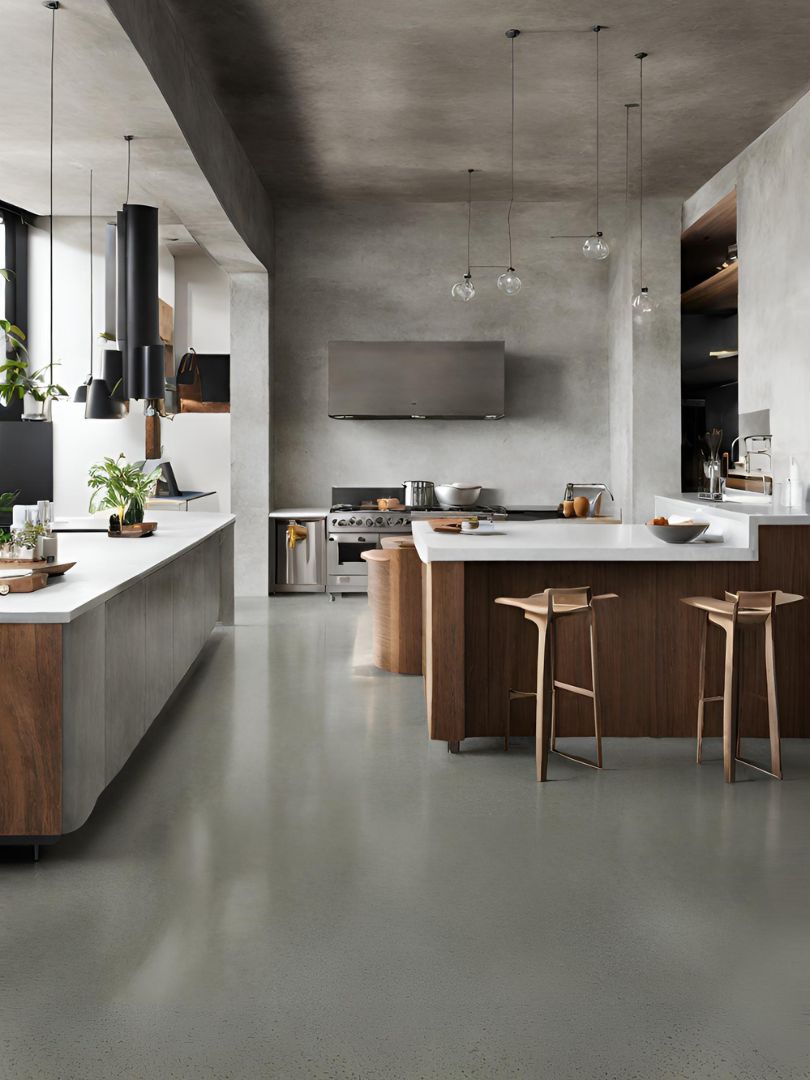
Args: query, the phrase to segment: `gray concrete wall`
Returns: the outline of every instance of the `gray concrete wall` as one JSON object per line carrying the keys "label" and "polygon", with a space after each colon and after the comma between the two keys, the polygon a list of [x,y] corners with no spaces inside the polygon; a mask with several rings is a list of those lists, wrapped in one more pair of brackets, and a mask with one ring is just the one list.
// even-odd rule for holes
{"label": "gray concrete wall", "polygon": [[807,211],[810,164],[810,94],[806,96],[688,201],[684,212],[694,219],[736,185],[738,210],[739,284],[739,402],[741,413],[770,408],[774,448],[774,470],[777,480],[785,478],[791,454],[796,456],[805,486],[810,480],[810,372],[807,313],[810,308],[810,272],[803,254],[810,246],[810,216]]}
{"label": "gray concrete wall", "polygon": [[231,507],[236,516],[235,547],[235,593],[239,596],[266,596],[269,589],[268,569],[269,547],[268,516],[272,486],[270,451],[271,411],[270,388],[270,278],[265,274],[241,273],[231,275],[230,295],[231,307]]}
{"label": "gray concrete wall", "polygon": [[633,317],[632,298],[640,290],[638,205],[632,201],[612,216],[618,227],[610,236],[611,248],[607,325],[610,380],[610,439],[616,500],[623,508],[625,521],[645,521],[654,511],[654,495],[680,492],[681,395],[680,376],[680,255],[681,205],[679,199],[645,201],[645,283],[658,304],[657,310],[641,321]]}
{"label": "gray concrete wall", "polygon": [[[324,504],[335,484],[395,484],[409,478],[479,481],[508,503],[558,502],[567,481],[611,481],[608,427],[608,375],[605,322],[608,264],[588,262],[581,254],[578,241],[550,241],[552,232],[582,232],[588,210],[572,205],[518,204],[513,213],[514,261],[526,284],[518,297],[504,297],[496,288],[497,269],[474,271],[479,294],[467,305],[451,300],[450,287],[465,272],[465,204],[350,204],[278,208],[276,218],[275,343],[274,373],[276,505]],[[500,421],[336,421],[327,417],[327,344],[330,339],[505,339],[507,347],[507,418]],[[473,212],[473,263],[492,263],[506,258],[505,204],[475,204]]]}

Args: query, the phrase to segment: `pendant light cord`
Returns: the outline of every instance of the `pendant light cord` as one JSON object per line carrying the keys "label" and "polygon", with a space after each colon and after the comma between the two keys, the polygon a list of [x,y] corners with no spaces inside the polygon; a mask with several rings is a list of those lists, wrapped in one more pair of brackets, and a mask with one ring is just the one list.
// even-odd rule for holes
{"label": "pendant light cord", "polygon": [[511,215],[514,201],[515,179],[515,58],[514,53],[515,37],[510,38],[511,50],[510,58],[511,74],[511,161],[510,165],[511,177],[510,198],[507,215],[507,221],[509,256],[509,270],[513,270]]}
{"label": "pendant light cord", "polygon": [[595,57],[596,108],[596,167],[595,171],[596,181],[596,195],[595,199],[596,213],[596,234],[600,236],[600,92],[600,66],[599,43],[601,26],[597,25],[593,28],[596,40]]}
{"label": "pendant light cord", "polygon": [[53,385],[54,348],[53,321],[53,284],[54,280],[53,267],[53,236],[54,216],[53,193],[53,179],[54,169],[53,165],[54,129],[54,68],[55,46],[55,25],[56,7],[51,8],[52,16],[50,62],[50,106],[49,129],[49,383]]}
{"label": "pendant light cord", "polygon": [[643,89],[643,64],[646,53],[642,52],[636,55],[639,60],[639,263],[640,287],[644,289],[643,252],[643,219],[644,197],[644,166],[643,143],[643,112],[644,108]]}
{"label": "pendant light cord", "polygon": [[471,194],[472,174],[474,170],[471,167],[468,171],[468,189],[467,242],[467,277],[471,278],[470,254],[471,232]]}
{"label": "pendant light cord", "polygon": [[127,179],[125,200],[124,201],[125,205],[129,204],[130,184],[131,162],[131,148],[132,136],[124,136],[127,143]]}
{"label": "pendant light cord", "polygon": [[91,168],[90,173],[89,198],[89,227],[90,249],[90,359],[91,381],[93,374],[94,330],[94,299],[93,286],[94,282],[93,269],[93,171]]}

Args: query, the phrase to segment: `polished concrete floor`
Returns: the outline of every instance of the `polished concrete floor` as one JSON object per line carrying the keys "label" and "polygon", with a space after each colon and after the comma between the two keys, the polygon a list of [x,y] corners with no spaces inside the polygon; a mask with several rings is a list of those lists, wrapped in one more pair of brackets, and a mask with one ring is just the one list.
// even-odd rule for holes
{"label": "polished concrete floor", "polygon": [[478,742],[456,757],[426,739],[420,679],[381,674],[370,666],[368,613],[360,597],[329,604],[320,596],[241,603],[236,628],[216,631],[196,669],[82,830],[30,862],[27,850],[0,856],[0,1076],[5,1080],[148,1078],[343,1078],[423,1080],[474,1078],[733,1078],[737,1080],[810,1077],[810,746],[787,742],[785,783],[745,772],[736,787],[723,785],[718,742],[709,743],[710,763],[698,770],[688,741],[619,740],[606,743],[607,770],[600,775],[553,758],[550,784],[536,785],[529,740],[506,756],[494,742]]}

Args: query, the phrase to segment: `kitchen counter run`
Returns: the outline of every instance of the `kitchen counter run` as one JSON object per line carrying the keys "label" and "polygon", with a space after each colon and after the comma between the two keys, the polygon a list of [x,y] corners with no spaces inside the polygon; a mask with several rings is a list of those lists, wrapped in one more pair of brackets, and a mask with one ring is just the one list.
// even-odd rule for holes
{"label": "kitchen counter run", "polygon": [[124,590],[134,582],[151,574],[178,556],[229,526],[235,519],[233,515],[216,513],[184,514],[167,511],[149,514],[158,524],[158,530],[150,537],[135,539],[111,539],[103,532],[59,532],[59,562],[75,561],[77,565],[61,577],[53,578],[45,588],[32,593],[18,593],[0,597],[0,623],[68,623]]}
{"label": "kitchen counter run", "polygon": [[736,539],[678,545],[666,544],[658,539],[643,525],[592,525],[584,530],[575,523],[561,520],[542,522],[499,522],[495,534],[466,535],[434,532],[427,522],[413,522],[413,535],[418,554],[424,563],[443,562],[603,562],[626,561],[662,562],[751,561],[756,557],[751,546]]}

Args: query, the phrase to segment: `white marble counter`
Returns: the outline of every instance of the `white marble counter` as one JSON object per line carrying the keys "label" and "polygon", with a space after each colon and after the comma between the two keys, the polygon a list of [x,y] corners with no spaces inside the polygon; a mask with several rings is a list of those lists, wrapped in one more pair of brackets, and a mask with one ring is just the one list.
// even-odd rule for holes
{"label": "white marble counter", "polygon": [[158,529],[152,536],[135,539],[115,539],[98,532],[63,532],[59,534],[59,562],[74,561],[78,564],[61,577],[52,578],[45,588],[32,593],[18,593],[0,597],[0,623],[67,623],[125,589],[136,580],[149,574],[226,527],[235,520],[234,515],[217,513],[187,514],[166,511],[151,515],[158,523]]}
{"label": "white marble counter", "polygon": [[428,522],[413,522],[412,529],[416,548],[423,562],[450,561],[575,561],[590,562],[637,561],[654,562],[753,561],[756,556],[751,547],[735,538],[717,537],[709,541],[699,540],[689,544],[667,544],[655,537],[645,525],[594,525],[584,528],[575,523],[560,520],[539,522],[499,522],[495,533],[452,534],[433,531]]}
{"label": "white marble counter", "polygon": [[326,518],[330,511],[326,508],[319,508],[280,508],[269,512],[269,518],[274,519],[315,519]]}

